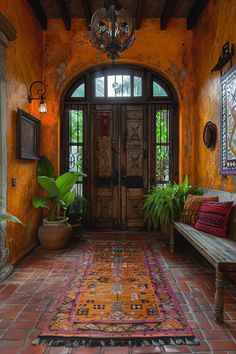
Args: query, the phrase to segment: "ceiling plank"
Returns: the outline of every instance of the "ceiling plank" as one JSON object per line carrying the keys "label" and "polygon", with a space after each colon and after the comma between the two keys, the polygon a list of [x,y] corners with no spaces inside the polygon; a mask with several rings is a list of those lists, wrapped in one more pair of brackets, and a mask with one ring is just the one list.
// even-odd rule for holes
{"label": "ceiling plank", "polygon": [[136,0],[136,5],[135,22],[135,28],[136,30],[140,29],[142,16],[143,0]]}
{"label": "ceiling plank", "polygon": [[165,2],[162,13],[160,19],[160,29],[162,30],[166,29],[167,23],[169,19],[171,16],[172,9],[175,2],[175,0],[165,0]]}
{"label": "ceiling plank", "polygon": [[71,30],[71,18],[69,14],[67,6],[64,0],[56,0],[57,5],[60,12],[66,29],[69,31]]}
{"label": "ceiling plank", "polygon": [[47,17],[41,5],[38,0],[28,0],[28,2],[32,9],[35,15],[43,30],[47,30]]}
{"label": "ceiling plank", "polygon": [[87,23],[88,28],[90,25],[92,14],[91,9],[89,3],[89,1],[87,0],[81,0],[82,2],[82,4],[85,16]]}
{"label": "ceiling plank", "polygon": [[190,30],[192,29],[197,22],[204,8],[208,1],[209,0],[195,0],[195,1],[190,11],[189,12],[186,20],[187,24],[187,29]]}

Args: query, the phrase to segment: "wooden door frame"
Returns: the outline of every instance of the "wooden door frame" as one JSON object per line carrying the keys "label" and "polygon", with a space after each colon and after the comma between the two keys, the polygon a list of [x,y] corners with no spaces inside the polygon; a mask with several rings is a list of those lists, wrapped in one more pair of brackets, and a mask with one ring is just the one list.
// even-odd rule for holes
{"label": "wooden door frame", "polygon": [[[91,106],[98,104],[113,104],[117,105],[134,104],[147,104],[148,141],[149,145],[148,152],[148,172],[151,177],[148,178],[148,190],[155,184],[154,177],[154,172],[155,150],[151,151],[151,146],[154,146],[154,128],[153,120],[154,108],[156,104],[171,104],[173,108],[173,114],[171,118],[175,125],[173,131],[173,151],[171,155],[174,161],[171,167],[173,170],[173,181],[178,182],[179,161],[178,152],[178,112],[177,95],[171,84],[163,77],[160,74],[139,66],[133,65],[116,64],[114,65],[108,65],[98,66],[82,74],[70,83],[65,90],[61,102],[62,111],[61,122],[60,166],[62,172],[66,171],[68,166],[68,143],[64,136],[68,136],[68,107],[73,107],[76,109],[83,108],[87,114],[84,123],[86,135],[86,140],[84,148],[85,153],[84,160],[84,171],[88,176],[84,184],[86,196],[90,201],[93,196],[88,187],[93,182],[91,179],[91,149],[89,145],[91,138]],[[95,98],[93,88],[93,80],[98,72],[104,75],[110,74],[111,70],[125,70],[141,73],[143,78],[143,97],[99,98]],[[168,93],[169,97],[156,98],[152,96],[152,83],[154,79],[162,85]],[[81,82],[85,82],[85,87],[86,97],[82,98],[70,98],[71,94]]]}

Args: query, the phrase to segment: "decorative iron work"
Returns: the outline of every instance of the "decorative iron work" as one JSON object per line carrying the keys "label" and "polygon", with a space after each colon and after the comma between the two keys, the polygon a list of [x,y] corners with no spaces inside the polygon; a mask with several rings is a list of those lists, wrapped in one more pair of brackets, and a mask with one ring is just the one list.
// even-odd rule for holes
{"label": "decorative iron work", "polygon": [[28,98],[28,102],[31,103],[33,99],[34,100],[40,100],[39,107],[39,113],[44,114],[47,112],[47,107],[45,102],[46,98],[46,88],[45,84],[41,81],[34,81],[30,86]]}
{"label": "decorative iron work", "polygon": [[135,38],[134,31],[134,21],[131,15],[127,11],[126,9],[122,8],[118,1],[107,0],[104,6],[93,14],[90,26],[91,30],[92,45],[96,48],[107,53],[107,56],[112,59],[113,62],[120,57],[118,53],[122,52],[129,48],[133,43]]}
{"label": "decorative iron work", "polygon": [[219,58],[217,64],[212,68],[211,72],[216,71],[220,71],[222,77],[222,69],[229,61],[230,63],[230,67],[232,67],[232,58],[235,52],[234,50],[234,46],[232,43],[231,48],[231,52],[229,46],[229,42],[227,42],[223,45],[222,49],[222,53]]}

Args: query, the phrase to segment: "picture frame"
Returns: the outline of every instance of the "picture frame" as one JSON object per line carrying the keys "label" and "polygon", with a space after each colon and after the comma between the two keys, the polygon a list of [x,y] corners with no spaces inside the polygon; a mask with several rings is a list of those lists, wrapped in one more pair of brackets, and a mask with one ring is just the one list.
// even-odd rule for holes
{"label": "picture frame", "polygon": [[236,174],[236,65],[235,65],[223,75],[221,79],[221,119],[220,134],[221,138],[220,157],[220,174],[225,175]]}
{"label": "picture frame", "polygon": [[17,139],[16,154],[17,158],[32,160],[39,160],[40,156],[40,120],[34,117],[28,113],[23,110],[18,108],[17,112],[16,127],[16,135]]}

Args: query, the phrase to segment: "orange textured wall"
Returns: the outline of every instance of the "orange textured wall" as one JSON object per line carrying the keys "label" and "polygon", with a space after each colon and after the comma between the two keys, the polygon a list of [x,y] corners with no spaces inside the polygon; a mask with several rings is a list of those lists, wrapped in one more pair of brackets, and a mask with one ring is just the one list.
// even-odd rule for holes
{"label": "orange textured wall", "polygon": [[[14,42],[10,42],[7,51],[7,151],[8,157],[7,184],[7,204],[9,212],[16,215],[27,224],[24,228],[17,224],[9,223],[7,233],[7,241],[10,253],[10,261],[14,263],[27,253],[37,243],[36,230],[40,221],[40,212],[36,211],[32,206],[32,197],[35,196],[38,187],[36,181],[36,161],[26,160],[16,158],[16,111],[18,107],[41,119],[38,112],[38,103],[28,104],[27,99],[28,94],[27,90],[32,81],[38,80],[42,79],[43,72],[42,57],[43,53],[42,38],[42,32],[26,0],[0,0],[0,11],[14,27],[17,33],[17,38]],[[11,178],[16,177],[16,187],[11,187]]]}
{"label": "orange textured wall", "polygon": [[[180,181],[186,173],[190,176],[191,182],[194,182],[194,160],[193,115],[192,78],[192,31],[186,31],[185,21],[182,19],[169,21],[166,31],[160,31],[160,22],[156,19],[147,19],[142,21],[141,29],[136,32],[136,39],[132,47],[123,53],[118,62],[122,63],[135,64],[150,68],[155,71],[159,72],[169,80],[175,88],[178,94],[179,100],[180,132]],[[46,123],[47,129],[43,138],[45,149],[45,153],[48,151],[46,143],[50,138],[56,148],[50,153],[54,155],[54,159],[58,158],[57,154],[59,150],[59,140],[60,104],[63,91],[73,78],[92,67],[103,64],[111,64],[111,60],[107,58],[105,54],[93,48],[92,48],[86,23],[82,20],[72,20],[72,31],[66,31],[61,20],[50,20],[49,23],[48,31],[44,33],[44,74],[48,87],[48,114]]]}
{"label": "orange textured wall", "polygon": [[[232,44],[236,45],[236,5],[235,0],[216,0],[209,1],[193,32],[193,67],[195,107],[194,106],[195,134],[195,141],[196,147],[195,151],[196,171],[196,181],[199,185],[207,187],[231,191],[236,191],[236,176],[228,176],[227,179],[222,179],[219,173],[220,165],[220,135],[221,103],[220,80],[220,72],[213,72],[211,75],[211,70],[216,64],[221,53],[221,49],[224,43],[228,41]],[[205,123],[210,120],[217,125],[217,143],[216,147],[213,151],[207,150],[203,143],[203,131]],[[233,64],[236,64],[236,57],[233,57]]]}

